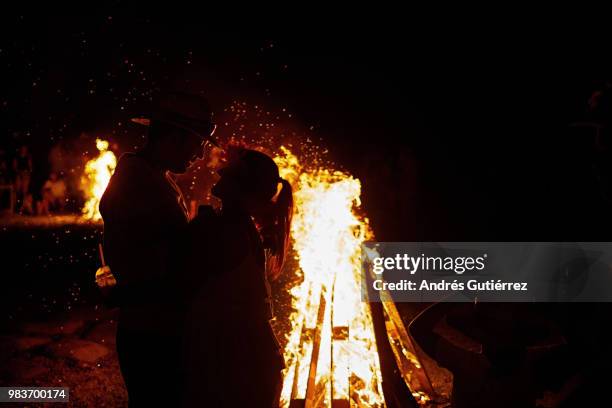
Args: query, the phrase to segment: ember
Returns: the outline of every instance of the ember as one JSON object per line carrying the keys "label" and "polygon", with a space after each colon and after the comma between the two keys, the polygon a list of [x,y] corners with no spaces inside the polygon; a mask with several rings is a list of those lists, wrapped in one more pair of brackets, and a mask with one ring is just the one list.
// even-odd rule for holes
{"label": "ember", "polygon": [[85,172],[81,179],[82,187],[86,197],[86,201],[82,211],[83,217],[90,220],[97,221],[101,219],[99,208],[99,203],[102,196],[116,167],[117,162],[116,157],[109,147],[108,141],[96,139],[96,146],[99,152],[97,157],[88,161],[85,167]]}

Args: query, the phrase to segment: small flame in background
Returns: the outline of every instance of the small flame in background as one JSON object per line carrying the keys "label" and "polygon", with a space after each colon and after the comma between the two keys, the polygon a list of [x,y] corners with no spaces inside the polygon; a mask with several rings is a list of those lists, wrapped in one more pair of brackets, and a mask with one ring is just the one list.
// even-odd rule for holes
{"label": "small flame in background", "polygon": [[[361,185],[359,180],[343,172],[323,168],[304,169],[296,156],[286,147],[281,146],[275,160],[280,169],[281,176],[291,182],[294,187],[295,211],[291,232],[300,267],[296,273],[302,276],[302,282],[291,289],[293,313],[289,316],[291,325],[284,353],[286,364],[280,403],[282,407],[288,407],[292,399],[307,399],[307,406],[330,407],[333,399],[348,401],[352,407],[384,407],[381,380],[381,374],[371,314],[367,303],[361,301],[360,275],[361,265],[361,245],[365,240],[374,238],[367,219],[356,215],[356,209],[360,204]],[[316,394],[313,400],[308,400],[307,387],[315,338],[312,333],[320,330],[320,344],[315,383]],[[323,319],[318,318],[320,304],[325,304]]]}
{"label": "small flame in background", "polygon": [[115,154],[109,148],[109,142],[101,139],[96,139],[96,146],[99,152],[98,156],[88,161],[85,166],[85,172],[81,179],[82,187],[86,197],[86,201],[82,211],[83,217],[90,220],[97,221],[101,219],[99,208],[100,200],[116,167],[117,161]]}

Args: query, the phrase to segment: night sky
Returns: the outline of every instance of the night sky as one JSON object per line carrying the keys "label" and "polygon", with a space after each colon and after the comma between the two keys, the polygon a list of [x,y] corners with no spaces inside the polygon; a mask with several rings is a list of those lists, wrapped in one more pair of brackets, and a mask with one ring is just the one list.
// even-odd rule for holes
{"label": "night sky", "polygon": [[[110,15],[94,17],[4,17],[0,45],[0,144],[10,155],[22,142],[31,146],[35,161],[34,186],[42,184],[49,169],[48,150],[61,141],[77,146],[79,138],[109,137],[123,152],[142,142],[143,130],[129,123],[130,116],[146,111],[150,95],[155,89],[180,88],[205,94],[219,113],[237,100],[291,116],[291,127],[327,147],[334,161],[364,182],[364,206],[379,237],[386,240],[605,240],[611,223],[607,202],[601,195],[602,180],[593,169],[594,163],[609,156],[593,154],[592,134],[574,129],[569,124],[588,119],[587,101],[594,91],[601,89],[608,78],[588,71],[594,60],[548,42],[530,39],[525,44],[493,38],[448,36],[436,41],[426,30],[417,35],[401,31],[317,33],[295,38],[257,36],[251,33],[204,31],[200,19]],[[580,60],[583,70],[574,70],[569,62]]]}

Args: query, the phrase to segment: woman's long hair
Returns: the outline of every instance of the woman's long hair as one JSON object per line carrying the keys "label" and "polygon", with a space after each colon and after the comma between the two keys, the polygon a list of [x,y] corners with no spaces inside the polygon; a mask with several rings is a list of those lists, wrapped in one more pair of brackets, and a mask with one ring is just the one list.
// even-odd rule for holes
{"label": "woman's long hair", "polygon": [[254,217],[259,228],[264,247],[267,251],[267,270],[268,276],[272,281],[280,275],[290,243],[291,224],[294,207],[292,187],[288,181],[280,177],[278,167],[271,157],[259,151],[241,148],[231,153],[245,163],[249,171],[247,178],[243,183],[244,191],[265,203],[261,212]]}
{"label": "woman's long hair", "polygon": [[272,204],[271,218],[268,225],[269,231],[265,231],[262,227],[262,234],[264,238],[264,246],[270,251],[268,275],[271,280],[275,280],[280,275],[286,256],[290,241],[291,224],[293,212],[293,199],[292,188],[290,184],[287,180],[280,178],[280,190],[275,200]]}

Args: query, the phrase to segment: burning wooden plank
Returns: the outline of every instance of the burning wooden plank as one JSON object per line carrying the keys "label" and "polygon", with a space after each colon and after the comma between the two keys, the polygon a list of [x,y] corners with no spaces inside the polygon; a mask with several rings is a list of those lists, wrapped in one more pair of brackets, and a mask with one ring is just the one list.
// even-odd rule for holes
{"label": "burning wooden plank", "polygon": [[412,339],[406,329],[394,303],[387,292],[380,296],[383,300],[383,307],[385,315],[387,334],[399,368],[401,373],[409,387],[413,396],[419,404],[424,405],[428,404],[431,400],[438,400],[430,380],[420,361]]}
{"label": "burning wooden plank", "polygon": [[321,340],[321,333],[325,315],[326,303],[324,293],[322,293],[320,299],[317,317],[317,324],[314,333],[313,343],[309,373],[308,377],[304,408],[315,408],[317,400],[316,389],[316,380]]}

